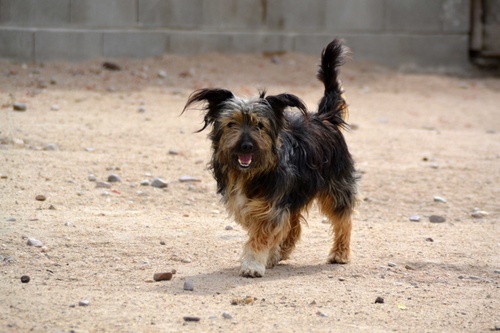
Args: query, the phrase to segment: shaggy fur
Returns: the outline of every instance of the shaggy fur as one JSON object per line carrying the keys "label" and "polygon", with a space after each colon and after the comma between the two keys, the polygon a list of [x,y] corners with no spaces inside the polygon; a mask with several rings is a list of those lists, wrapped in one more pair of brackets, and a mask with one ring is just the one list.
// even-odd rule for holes
{"label": "shaggy fur", "polygon": [[[323,51],[317,77],[324,85],[325,89],[317,112],[308,112],[305,105],[298,97],[291,94],[267,95],[264,90],[257,98],[245,99],[235,96],[231,91],[223,89],[200,89],[191,94],[183,111],[198,103],[203,103],[205,113],[203,130],[211,126],[209,137],[212,143],[213,156],[209,165],[217,182],[217,190],[228,210],[242,227],[247,230],[249,238],[243,249],[240,275],[247,277],[263,277],[266,268],[272,268],[280,261],[288,258],[300,237],[302,214],[316,198],[320,209],[329,219],[333,227],[334,239],[328,258],[328,263],[347,263],[350,257],[351,219],[356,202],[357,184],[358,177],[341,129],[347,127],[345,120],[347,109],[338,75],[339,68],[343,63],[345,49],[339,40],[333,40]],[[295,108],[300,112],[293,112],[288,108]]]}

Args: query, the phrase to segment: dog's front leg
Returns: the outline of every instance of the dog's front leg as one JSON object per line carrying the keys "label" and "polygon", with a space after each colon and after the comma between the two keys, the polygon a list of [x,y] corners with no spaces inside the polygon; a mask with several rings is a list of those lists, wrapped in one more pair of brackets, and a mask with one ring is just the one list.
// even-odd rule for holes
{"label": "dog's front leg", "polygon": [[262,244],[258,244],[258,240],[253,237],[251,237],[244,246],[243,250],[241,267],[240,274],[245,277],[249,277],[254,278],[259,277],[263,277],[265,273],[266,265],[269,254],[269,250],[266,246],[262,246]]}

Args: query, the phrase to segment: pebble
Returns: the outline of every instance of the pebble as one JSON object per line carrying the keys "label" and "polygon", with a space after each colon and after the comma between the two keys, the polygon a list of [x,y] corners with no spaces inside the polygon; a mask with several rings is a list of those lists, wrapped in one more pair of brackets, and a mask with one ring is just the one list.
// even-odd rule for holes
{"label": "pebble", "polygon": [[88,180],[92,182],[95,182],[97,179],[95,175],[91,174],[88,175]]}
{"label": "pebble", "polygon": [[145,113],[146,111],[145,107],[144,106],[140,106],[138,109],[138,112],[141,113]]}
{"label": "pebble", "polygon": [[429,217],[429,221],[433,223],[442,223],[446,221],[447,220],[443,217],[438,215],[432,215]]}
{"label": "pebble", "polygon": [[160,240],[160,245],[166,245],[166,242],[162,240],[161,242]]}
{"label": "pebble", "polygon": [[316,314],[321,317],[328,317],[328,315],[320,311],[317,311]]}
{"label": "pebble", "polygon": [[193,261],[188,257],[186,258],[184,258],[180,261],[183,263],[190,263]]}
{"label": "pebble", "polygon": [[60,110],[60,106],[58,105],[52,105],[51,107],[51,111],[58,111]]}
{"label": "pebble", "polygon": [[153,277],[154,281],[167,281],[172,279],[173,275],[171,272],[165,272],[161,273],[155,273]]}
{"label": "pebble", "polygon": [[42,247],[43,245],[44,244],[40,241],[36,239],[32,238],[28,238],[27,245],[37,247]]}
{"label": "pebble", "polygon": [[494,272],[494,273],[499,274],[500,274],[500,269],[496,269]]}
{"label": "pebble", "polygon": [[194,291],[194,287],[193,282],[189,281],[185,281],[184,284],[183,289],[187,291]]}
{"label": "pebble", "polygon": [[410,221],[415,222],[419,222],[421,218],[420,216],[416,215],[415,216],[411,216],[410,219]]}
{"label": "pebble", "polygon": [[37,195],[35,198],[35,200],[40,201],[45,201],[46,199],[47,198],[43,195]]}
{"label": "pebble", "polygon": [[149,180],[142,180],[140,183],[141,186],[148,186],[150,185]]}
{"label": "pebble", "polygon": [[164,70],[160,70],[158,73],[158,77],[163,78],[164,78],[168,75],[167,74]]}
{"label": "pebble", "polygon": [[434,242],[433,238],[429,237],[428,236],[425,240],[429,242]]}
{"label": "pebble", "polygon": [[6,221],[11,222],[15,222],[16,220],[16,218],[12,217],[8,218],[7,217]]}
{"label": "pebble", "polygon": [[338,277],[338,280],[342,282],[346,280],[345,279],[344,277]]}
{"label": "pebble", "polygon": [[121,182],[121,178],[118,175],[114,174],[110,174],[108,177],[108,182]]}
{"label": "pebble", "polygon": [[121,68],[118,64],[111,62],[104,62],[102,65],[103,68],[112,71],[120,71],[121,69]]}
{"label": "pebble", "polygon": [[482,218],[490,214],[488,212],[479,210],[479,208],[474,208],[471,213],[470,212],[471,217],[478,218]]}
{"label": "pebble", "polygon": [[196,322],[200,321],[200,317],[192,316],[185,316],[183,317],[184,321],[189,322]]}
{"label": "pebble", "polygon": [[160,178],[154,178],[151,183],[151,186],[158,188],[164,188],[168,187],[168,183],[167,183],[163,180]]}
{"label": "pebble", "polygon": [[396,263],[392,262],[388,262],[388,266],[391,267],[395,267],[398,265]]}
{"label": "pebble", "polygon": [[201,180],[197,178],[190,176],[181,176],[179,179],[180,182],[201,182]]}
{"label": "pebble", "polygon": [[107,182],[105,182],[99,181],[101,182],[96,182],[96,188],[111,188],[111,184]]}
{"label": "pebble", "polygon": [[170,149],[168,153],[170,154],[168,155],[179,155],[179,151],[175,149]]}
{"label": "pebble", "polygon": [[90,302],[87,300],[80,300],[79,302],[79,306],[88,306]]}
{"label": "pebble", "polygon": [[85,151],[89,152],[93,152],[95,149],[92,147],[87,147],[86,146]]}
{"label": "pebble", "polygon": [[498,325],[495,325],[494,330],[496,331],[500,331],[500,324],[496,324]]}
{"label": "pebble", "polygon": [[22,275],[20,279],[22,283],[29,283],[30,281],[30,277],[26,275]]}
{"label": "pebble", "polygon": [[233,318],[231,314],[229,312],[225,311],[222,313],[222,317],[225,319],[231,319]]}
{"label": "pebble", "polygon": [[383,298],[379,296],[378,296],[375,301],[376,304],[382,304],[386,301],[383,300],[385,299]]}
{"label": "pebble", "polygon": [[233,230],[234,228],[232,226],[228,225],[225,227],[225,230]]}
{"label": "pebble", "polygon": [[436,202],[446,203],[448,201],[444,198],[439,196],[434,196],[433,199]]}
{"label": "pebble", "polygon": [[13,110],[16,111],[26,111],[27,109],[27,108],[26,104],[22,103],[19,103],[17,102],[13,104]]}

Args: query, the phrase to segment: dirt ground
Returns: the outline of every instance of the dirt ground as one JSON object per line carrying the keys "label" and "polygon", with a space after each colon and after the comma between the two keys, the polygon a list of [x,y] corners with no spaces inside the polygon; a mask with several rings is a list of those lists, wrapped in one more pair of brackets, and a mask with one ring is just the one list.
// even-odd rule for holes
{"label": "dirt ground", "polygon": [[[257,279],[239,278],[239,255],[247,234],[227,216],[215,192],[215,183],[206,167],[211,152],[205,133],[193,133],[202,125],[202,114],[194,109],[179,116],[189,94],[196,88],[221,86],[248,97],[264,86],[273,94],[286,91],[301,96],[313,110],[323,91],[315,76],[319,55],[208,55],[188,57],[173,56],[144,60],[117,60],[121,71],[102,70],[101,61],[74,64],[56,63],[41,65],[0,62],[0,332],[377,332],[400,331],[423,332],[486,332],[500,328],[500,79],[478,73],[450,76],[428,73],[403,73],[352,61],[341,72],[350,106],[351,132],[345,134],[361,175],[359,206],[353,230],[352,262],[346,265],[325,264],[332,237],[316,207],[309,214],[301,241],[290,259]],[[166,190],[140,184],[157,177],[169,182]],[[176,269],[171,281],[153,282],[153,274]],[[111,173],[122,178],[107,188],[96,187],[97,182],[106,181]],[[27,111],[13,111],[14,102],[26,103]],[[26,245],[29,237],[43,242],[43,247]],[[444,223],[430,223],[431,214],[446,218]],[[194,291],[183,290],[185,281],[193,283]],[[182,176],[194,177],[198,181],[180,182]],[[198,322],[184,321],[186,315],[199,318]],[[29,283],[20,282],[23,275],[31,277]],[[476,207],[481,217],[470,216]],[[41,194],[46,201],[35,200]]]}

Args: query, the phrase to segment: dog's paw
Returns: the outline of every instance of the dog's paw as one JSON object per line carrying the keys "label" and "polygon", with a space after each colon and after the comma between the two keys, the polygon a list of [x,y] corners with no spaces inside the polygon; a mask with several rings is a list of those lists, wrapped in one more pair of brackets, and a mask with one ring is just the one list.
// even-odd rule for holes
{"label": "dog's paw", "polygon": [[327,263],[334,264],[345,264],[349,262],[350,260],[350,256],[348,250],[347,252],[343,252],[341,253],[337,252],[333,252],[329,254],[327,261]]}
{"label": "dog's paw", "polygon": [[241,266],[240,273],[240,275],[244,277],[255,278],[263,277],[265,272],[265,266],[256,262],[243,262]]}

